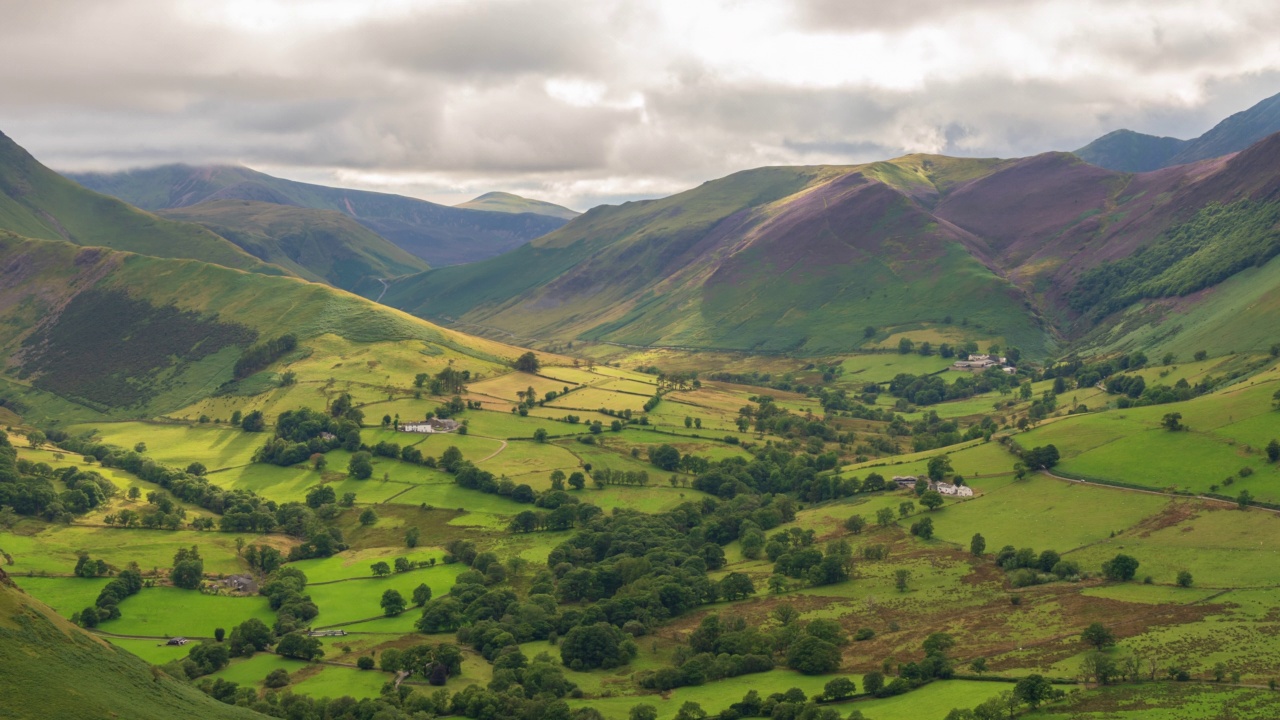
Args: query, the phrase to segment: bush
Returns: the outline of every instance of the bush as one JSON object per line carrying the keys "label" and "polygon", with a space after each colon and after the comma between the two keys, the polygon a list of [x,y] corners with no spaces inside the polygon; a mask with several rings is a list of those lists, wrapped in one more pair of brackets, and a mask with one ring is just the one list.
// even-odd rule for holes
{"label": "bush", "polygon": [[369,656],[361,656],[357,661],[357,667],[362,670],[372,670],[375,666],[375,662],[373,658]]}
{"label": "bush", "polygon": [[288,671],[283,668],[278,668],[271,671],[266,677],[263,684],[268,688],[274,689],[284,687],[290,683],[290,679]]}

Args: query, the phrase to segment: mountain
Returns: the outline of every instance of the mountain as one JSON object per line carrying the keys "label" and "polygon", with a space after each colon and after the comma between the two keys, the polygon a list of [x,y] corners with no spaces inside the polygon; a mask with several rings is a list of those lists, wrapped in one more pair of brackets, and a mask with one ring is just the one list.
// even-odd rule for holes
{"label": "mountain", "polygon": [[10,138],[0,133],[0,227],[32,238],[64,240],[80,245],[101,246],[161,257],[190,258],[250,271],[283,274],[282,270],[263,263],[225,239],[199,226],[164,219],[130,206],[116,199],[88,190],[45,167]]}
{"label": "mountain", "polygon": [[169,165],[114,173],[72,173],[67,176],[92,189],[118,198],[138,207],[153,211],[188,207],[214,200],[233,199],[338,211],[435,267],[472,262],[501,254],[562,226],[566,219],[542,213],[455,208],[403,196],[314,185],[277,178],[244,167]]}
{"label": "mountain", "polygon": [[53,610],[19,590],[0,569],[0,687],[4,687],[4,701],[0,708],[0,716],[17,720],[53,718],[68,720],[126,717],[141,720],[167,720],[178,717],[202,720],[251,720],[265,717],[250,710],[221,703],[189,684],[173,680],[140,659],[89,634],[57,615]]}
{"label": "mountain", "polygon": [[[319,342],[334,356],[324,368],[341,367],[345,354],[375,353],[365,377],[381,361],[375,354],[394,351],[406,368],[438,355],[501,364],[520,353],[517,349],[451,331],[332,287],[299,279],[240,272],[209,263],[151,257],[0,233],[0,255],[6,263],[0,290],[0,355],[6,359],[0,382],[0,396],[29,410],[22,414],[57,424],[105,419],[154,417],[214,395],[237,391],[236,365],[249,349],[289,333],[300,347]],[[280,385],[278,377],[240,377],[250,388]]]}
{"label": "mountain", "polygon": [[[1115,315],[1160,300],[1205,291],[1247,268],[1264,266],[1280,249],[1280,134],[1235,155],[1138,174],[1106,170],[1065,152],[1008,160],[977,160],[915,155],[865,166],[766,168],[739,173],[665,199],[592,209],[558,231],[504,256],[462,267],[433,270],[393,282],[383,301],[420,315],[515,337],[819,354],[882,346],[886,335],[929,329],[933,340],[992,337],[1036,355],[1097,332]],[[1263,342],[1262,329],[1277,324],[1260,317],[1257,336],[1237,348],[1243,350]]]}
{"label": "mountain", "polygon": [[192,206],[157,212],[164,217],[200,225],[229,240],[259,259],[284,268],[298,276],[349,290],[370,286],[380,278],[387,278],[427,270],[427,263],[360,225],[343,213],[260,202],[227,199],[211,201]]}
{"label": "mountain", "polygon": [[566,220],[570,220],[581,213],[552,203],[525,198],[510,193],[500,192],[490,192],[455,206],[461,208],[511,213],[530,213],[549,216]]}
{"label": "mountain", "polygon": [[1280,131],[1280,95],[1275,95],[1227,118],[1199,137],[1189,140],[1154,136],[1127,130],[1118,130],[1107,134],[1074,152],[1090,163],[1109,169],[1126,172],[1142,172],[1219,157],[1242,150],[1270,135]]}
{"label": "mountain", "polygon": [[1108,169],[1125,172],[1144,172],[1159,169],[1172,164],[1170,160],[1187,145],[1188,141],[1170,137],[1158,137],[1124,129],[1111,132],[1076,150],[1075,154],[1090,163]]}
{"label": "mountain", "polygon": [[968,246],[975,242],[966,232],[932,217],[927,207],[947,188],[969,176],[988,172],[994,161],[916,157],[858,167],[777,167],[741,172],[665,199],[594,208],[560,230],[508,254],[468,266],[438,269],[393,283],[383,302],[434,318],[453,319],[526,337],[580,338],[627,344],[824,353],[851,349],[871,342],[863,328],[874,326],[882,339],[890,329],[909,329],[922,323],[943,324],[947,317],[1039,351],[1047,340],[1019,290],[986,265]]}

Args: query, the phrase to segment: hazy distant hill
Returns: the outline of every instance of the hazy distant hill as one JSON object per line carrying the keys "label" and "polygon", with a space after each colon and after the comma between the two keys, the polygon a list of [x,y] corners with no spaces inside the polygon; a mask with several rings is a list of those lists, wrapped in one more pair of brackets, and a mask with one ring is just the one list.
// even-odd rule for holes
{"label": "hazy distant hill", "polygon": [[1141,172],[1218,157],[1242,150],[1267,136],[1280,131],[1280,94],[1261,101],[1248,109],[1230,116],[1199,137],[1189,140],[1154,136],[1127,130],[1119,130],[1106,134],[1074,152],[1090,163],[1109,169],[1127,172]]}
{"label": "hazy distant hill", "polygon": [[509,193],[501,192],[491,192],[455,206],[461,208],[511,213],[532,213],[569,220],[579,215],[576,211],[551,203],[526,198]]}
{"label": "hazy distant hill", "polygon": [[0,132],[0,227],[33,238],[65,240],[80,245],[95,245],[162,257],[192,258],[240,269],[279,274],[284,271],[265,264],[228,241],[199,226],[161,218],[130,206],[116,199],[88,190],[45,167],[12,140]]}
{"label": "hazy distant hill", "polygon": [[67,175],[86,186],[148,210],[175,209],[221,199],[246,200],[342,212],[405,250],[437,267],[470,262],[499,255],[562,226],[566,219],[537,212],[514,212],[450,207],[403,196],[314,185],[277,178],[242,167],[171,165],[116,173],[72,173]]}
{"label": "hazy distant hill", "polygon": [[[1263,266],[1280,250],[1280,139],[1277,134],[1234,156],[1138,174],[1110,171],[1063,152],[1005,161],[916,156],[855,167],[765,168],[739,173],[664,199],[592,209],[560,230],[510,254],[468,266],[433,270],[395,282],[383,301],[418,314],[529,338],[588,339],[627,344],[827,352],[863,347],[865,326],[886,332],[961,322],[1034,353],[1086,335],[1115,313],[1208,289],[1250,267]],[[1257,333],[1238,336],[1239,350],[1258,345],[1278,322],[1256,316]]]}
{"label": "hazy distant hill", "polygon": [[350,291],[377,279],[409,274],[427,269],[427,262],[398,247],[339,212],[241,200],[215,200],[193,206],[158,212],[165,217],[199,224],[229,240],[256,257],[283,267],[301,277],[328,283]]}

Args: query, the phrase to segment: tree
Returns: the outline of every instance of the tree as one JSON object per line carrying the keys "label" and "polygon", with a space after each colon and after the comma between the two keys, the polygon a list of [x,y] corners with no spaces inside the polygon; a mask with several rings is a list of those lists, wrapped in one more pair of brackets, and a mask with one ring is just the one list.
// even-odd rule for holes
{"label": "tree", "polygon": [[136,453],[142,454],[146,452],[147,446],[145,442],[137,442],[133,448]]}
{"label": "tree", "polygon": [[1172,412],[1164,414],[1162,421],[1162,427],[1170,431],[1179,431],[1185,429],[1181,422],[1182,414],[1177,412]]}
{"label": "tree", "polygon": [[1081,639],[1085,642],[1092,645],[1099,650],[1114,644],[1115,640],[1113,633],[1100,623],[1096,622],[1090,625],[1082,632]]}
{"label": "tree", "polygon": [[585,486],[585,475],[581,472],[577,472],[575,471],[569,475],[567,482],[572,489],[577,490],[582,490]]}
{"label": "tree", "polygon": [[971,539],[970,548],[970,553],[976,557],[980,557],[985,553],[986,545],[985,538],[980,534],[976,533]]}
{"label": "tree", "polygon": [[629,712],[629,720],[656,720],[657,716],[657,710],[653,705],[647,704],[640,704],[632,706]]}
{"label": "tree", "polygon": [[259,410],[254,410],[245,415],[242,419],[240,425],[241,429],[246,432],[262,432],[266,426],[264,414]]}
{"label": "tree", "polygon": [[883,528],[893,524],[895,517],[893,510],[887,507],[878,510],[876,516],[878,525]]}
{"label": "tree", "polygon": [[548,432],[543,428],[537,428],[534,432],[533,437],[534,441],[538,443],[543,443],[547,442],[548,436]]}
{"label": "tree", "polygon": [[669,444],[664,444],[657,447],[651,447],[648,452],[650,462],[661,470],[668,471],[675,471],[679,466],[681,457],[679,451]]}
{"label": "tree", "polygon": [[265,687],[273,689],[277,689],[287,686],[290,682],[290,677],[288,671],[284,668],[277,668],[268,673],[263,682]]}
{"label": "tree", "polygon": [[1178,586],[1185,588],[1191,587],[1193,583],[1193,576],[1188,570],[1183,570],[1178,573],[1176,579]]}
{"label": "tree", "polygon": [[944,499],[938,491],[932,490],[928,490],[920,498],[920,504],[924,506],[930,511],[936,510],[939,507],[944,504]]}
{"label": "tree", "polygon": [[1242,490],[1237,499],[1238,509],[1245,510],[1253,503],[1253,495],[1247,490]]}
{"label": "tree", "polygon": [[791,644],[787,652],[786,659],[788,667],[808,675],[817,675],[835,671],[840,666],[841,656],[838,646],[820,638],[810,635],[805,635]]}
{"label": "tree", "polygon": [[225,639],[226,633],[224,628],[218,627],[220,628],[215,628],[214,637],[215,637],[215,641],[221,643]]}
{"label": "tree", "polygon": [[514,368],[518,371],[536,374],[540,368],[540,362],[535,353],[529,351],[519,356],[514,363]]}
{"label": "tree", "polygon": [[925,517],[912,524],[910,530],[911,534],[919,537],[924,540],[929,540],[933,538],[934,531],[932,518]]}
{"label": "tree", "polygon": [[202,463],[198,462],[192,462],[187,466],[185,470],[188,474],[196,476],[203,476],[206,474],[207,470],[206,466]]}
{"label": "tree", "polygon": [[391,567],[384,561],[379,561],[371,565],[371,570],[375,576],[383,577],[391,574]]}
{"label": "tree", "polygon": [[612,668],[627,664],[636,655],[637,649],[636,645],[623,631],[604,621],[588,625],[578,625],[569,630],[561,641],[560,652],[563,664],[575,670],[586,670],[598,668]]}
{"label": "tree", "polygon": [[720,595],[726,599],[731,601],[745,598],[755,593],[755,589],[750,576],[740,572],[731,572],[719,582]]}
{"label": "tree", "polygon": [[1112,559],[1103,563],[1102,569],[1104,574],[1107,579],[1117,581],[1125,581],[1133,579],[1140,564],[1135,558],[1124,554],[1118,554]]}
{"label": "tree", "polygon": [[189,549],[181,548],[175,555],[173,568],[170,574],[170,579],[174,586],[185,589],[198,589],[203,581],[203,562],[195,545]]}
{"label": "tree", "polygon": [[931,458],[928,462],[927,469],[927,473],[930,479],[936,482],[943,480],[946,475],[952,473],[953,469],[948,455],[941,455]]}
{"label": "tree", "polygon": [[363,480],[370,478],[373,472],[372,455],[366,451],[361,451],[353,454],[348,465],[348,472],[350,476],[356,479]]}
{"label": "tree", "polygon": [[1038,674],[1031,674],[1017,682],[1014,688],[1014,695],[1035,710],[1042,703],[1052,697],[1055,691],[1049,680]]}
{"label": "tree", "polygon": [[1266,446],[1265,450],[1269,461],[1274,463],[1280,460],[1280,440],[1272,439]]}
{"label": "tree", "polygon": [[844,525],[845,529],[854,534],[860,534],[865,526],[866,520],[861,515],[855,514],[846,519]]}
{"label": "tree", "polygon": [[982,675],[987,669],[987,659],[984,657],[978,657],[970,663],[970,668],[975,674]]}
{"label": "tree", "polygon": [[874,696],[879,694],[884,687],[884,676],[882,673],[873,671],[874,672],[866,673],[863,677],[863,688],[866,693]]}
{"label": "tree", "polygon": [[357,663],[358,670],[372,670],[376,666],[373,657],[365,655],[358,658]]}
{"label": "tree", "polygon": [[250,656],[257,651],[262,651],[271,645],[274,639],[272,632],[262,621],[256,618],[251,618],[233,629],[229,638],[229,648],[233,656]]}
{"label": "tree", "polygon": [[910,571],[906,569],[897,569],[894,574],[895,580],[895,588],[901,592],[905,592],[908,588],[908,585],[911,575]]}
{"label": "tree", "polygon": [[856,693],[856,684],[850,679],[846,677],[838,677],[828,682],[824,687],[822,696],[827,700],[841,700],[850,697]]}
{"label": "tree", "polygon": [[310,637],[300,632],[293,632],[287,634],[282,638],[277,646],[276,651],[279,655],[308,661],[312,661],[324,656],[324,651],[318,638]]}
{"label": "tree", "polygon": [[420,538],[420,529],[413,527],[406,532],[405,539],[406,547],[415,548],[419,544]]}
{"label": "tree", "polygon": [[421,607],[431,600],[432,594],[431,588],[425,584],[421,584],[413,590],[412,599],[415,606]]}
{"label": "tree", "polygon": [[380,603],[386,617],[390,617],[398,615],[406,610],[406,603],[401,593],[394,589],[387,589],[383,594]]}

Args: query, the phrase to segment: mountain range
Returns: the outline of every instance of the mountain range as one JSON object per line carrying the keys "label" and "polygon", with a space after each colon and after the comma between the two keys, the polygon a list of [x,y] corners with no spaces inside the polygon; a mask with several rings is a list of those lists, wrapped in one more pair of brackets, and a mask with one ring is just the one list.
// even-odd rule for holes
{"label": "mountain range", "polygon": [[[511,196],[505,199],[483,196],[456,208],[398,195],[321,186],[278,178],[243,167],[219,165],[197,166],[178,164],[113,173],[66,173],[68,177],[88,188],[122,200],[144,210],[157,211],[184,208],[219,200],[240,200],[339,212],[435,267],[471,262],[499,255],[563,225],[575,213],[567,208]],[[204,210],[206,218],[214,213]]]}
{"label": "mountain range", "polygon": [[[1082,340],[1121,314],[1207,289],[1248,267],[1263,265],[1279,248],[1274,215],[1280,204],[1280,136],[1272,136],[1235,155],[1138,174],[1107,170],[1066,152],[1007,160],[915,155],[862,166],[765,168],[739,173],[665,199],[596,208],[559,230],[501,257],[464,266],[435,269],[394,281],[383,301],[423,316],[458,323],[462,327],[524,338],[584,339],[618,343],[819,354],[879,346],[886,335],[930,329],[940,337],[975,332],[1038,354]],[[1135,253],[1144,260],[1134,273]]]}

